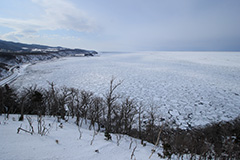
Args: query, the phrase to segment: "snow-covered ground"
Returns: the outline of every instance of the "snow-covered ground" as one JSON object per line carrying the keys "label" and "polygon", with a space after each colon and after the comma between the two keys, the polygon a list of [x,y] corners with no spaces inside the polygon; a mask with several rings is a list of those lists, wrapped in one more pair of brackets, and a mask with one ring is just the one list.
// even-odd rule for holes
{"label": "snow-covered ground", "polygon": [[29,86],[35,84],[42,87],[48,86],[48,82],[53,82],[58,86],[67,86],[92,91],[100,96],[107,91],[112,75],[119,80],[123,80],[122,84],[118,89],[118,93],[123,95],[132,97],[146,105],[154,105],[160,116],[171,120],[175,119],[177,123],[186,128],[187,124],[196,125],[201,125],[212,121],[229,120],[236,117],[240,114],[240,52],[143,52],[137,53],[100,54],[98,57],[68,57],[52,61],[42,62],[27,67],[24,74],[14,82],[14,86],[19,88]]}
{"label": "snow-covered ground", "polygon": [[[17,129],[22,125],[23,129],[29,130],[30,127],[26,119],[23,122],[17,121],[19,116],[15,115],[10,115],[9,119],[5,121],[5,114],[0,117],[0,159],[3,160],[63,160],[122,160],[131,159],[133,149],[137,146],[135,150],[134,155],[132,159],[142,160],[146,160],[151,154],[151,150],[155,147],[151,144],[147,143],[145,147],[140,144],[140,140],[132,139],[133,143],[130,149],[131,138],[125,135],[121,139],[119,142],[119,147],[117,144],[116,135],[112,135],[112,140],[108,141],[104,140],[104,133],[98,133],[94,138],[92,145],[91,144],[93,137],[94,130],[83,129],[88,126],[84,126],[81,128],[82,136],[80,140],[79,135],[78,127],[74,123],[74,119],[71,119],[67,122],[62,122],[63,128],[59,127],[60,123],[57,123],[56,119],[52,117],[45,117],[43,118],[48,129],[49,129],[49,133],[45,136],[37,135],[37,116],[29,116],[33,119],[34,134],[32,135],[21,130],[17,135]],[[150,160],[160,160],[156,153],[162,151],[158,149],[152,156]]]}

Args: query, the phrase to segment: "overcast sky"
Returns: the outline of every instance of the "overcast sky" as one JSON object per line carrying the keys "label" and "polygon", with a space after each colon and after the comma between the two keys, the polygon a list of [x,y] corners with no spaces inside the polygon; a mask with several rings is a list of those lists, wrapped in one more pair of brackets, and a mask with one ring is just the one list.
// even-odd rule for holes
{"label": "overcast sky", "polygon": [[60,46],[74,48],[94,49],[100,51],[123,51],[178,50],[221,50],[240,51],[240,0],[0,0],[0,39],[28,43],[34,43],[55,46]]}

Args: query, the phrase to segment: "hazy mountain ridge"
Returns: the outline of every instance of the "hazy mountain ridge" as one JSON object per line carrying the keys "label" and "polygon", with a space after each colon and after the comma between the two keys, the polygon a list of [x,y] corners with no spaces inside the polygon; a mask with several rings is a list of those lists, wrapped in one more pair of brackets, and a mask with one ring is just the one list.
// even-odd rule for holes
{"label": "hazy mountain ridge", "polygon": [[[45,45],[29,44],[18,43],[16,42],[6,41],[0,40],[0,49],[4,50],[17,51],[24,50],[24,48],[34,49],[36,48],[40,49],[55,48],[53,47],[45,46]],[[59,48],[58,46],[57,48]]]}
{"label": "hazy mountain ridge", "polygon": [[26,44],[7,41],[0,40],[0,78],[6,77],[9,73],[8,74],[8,69],[13,66],[25,63],[33,63],[39,61],[47,60],[55,58],[63,57],[68,56],[74,56],[78,55],[85,56],[93,56],[98,53],[96,51],[80,49],[72,49],[60,47],[52,47],[43,45],[31,44]]}

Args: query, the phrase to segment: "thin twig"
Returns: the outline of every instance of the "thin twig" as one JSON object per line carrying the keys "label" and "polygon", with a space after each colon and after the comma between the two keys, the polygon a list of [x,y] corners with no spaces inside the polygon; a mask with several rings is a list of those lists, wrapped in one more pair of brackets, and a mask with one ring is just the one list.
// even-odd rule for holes
{"label": "thin twig", "polygon": [[95,131],[94,129],[94,132],[93,137],[90,144],[91,145],[92,145],[95,137],[97,133]]}
{"label": "thin twig", "polygon": [[79,125],[78,124],[78,129],[80,136],[79,134],[79,139],[81,139],[82,135],[81,129]]}
{"label": "thin twig", "polygon": [[19,128],[17,130],[17,134],[19,134],[20,130],[21,130],[28,133],[32,135],[34,133],[32,132],[31,132],[20,127],[22,127],[22,123]]}
{"label": "thin twig", "polygon": [[152,150],[152,152],[150,156],[149,155],[149,160],[155,151],[156,146],[158,146],[160,138],[161,133],[164,125],[162,123],[162,125],[158,134],[158,137],[154,147]]}
{"label": "thin twig", "polygon": [[130,141],[131,140],[129,147],[130,150],[133,142],[132,138],[131,137]]}
{"label": "thin twig", "polygon": [[131,155],[131,159],[135,156],[134,153],[137,147],[137,145],[136,145],[133,150]]}

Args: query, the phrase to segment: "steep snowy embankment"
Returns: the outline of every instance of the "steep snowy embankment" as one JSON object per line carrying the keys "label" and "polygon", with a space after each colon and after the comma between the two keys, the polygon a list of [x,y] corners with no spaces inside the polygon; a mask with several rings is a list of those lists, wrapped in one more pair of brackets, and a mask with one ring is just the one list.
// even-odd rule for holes
{"label": "steep snowy embankment", "polygon": [[[37,116],[30,116],[32,119],[35,133],[32,135],[23,131],[17,134],[17,129],[22,125],[23,129],[29,130],[29,125],[25,116],[25,121],[21,122],[17,121],[18,117],[17,115],[10,115],[10,119],[5,120],[3,114],[0,118],[0,159],[7,160],[12,160],[16,159],[21,160],[54,160],[52,159],[65,160],[67,159],[72,160],[108,160],[122,160],[131,159],[133,149],[137,146],[132,159],[142,160],[146,160],[150,156],[153,145],[148,143],[144,148],[141,144],[139,140],[133,139],[132,145],[130,149],[129,148],[131,142],[131,138],[127,136],[122,136],[119,146],[117,144],[116,135],[112,135],[112,140],[108,141],[104,140],[104,133],[98,133],[95,137],[91,146],[90,144],[93,138],[94,130],[83,129],[88,127],[86,126],[81,127],[82,137],[83,138],[79,139],[79,132],[77,127],[74,123],[74,119],[70,119],[69,122],[63,122],[63,128],[58,127],[60,123],[57,123],[55,118],[44,117],[44,119],[46,126],[49,130],[49,132],[46,136],[42,136],[37,133]],[[159,160],[159,158],[155,152],[150,160]]]}

